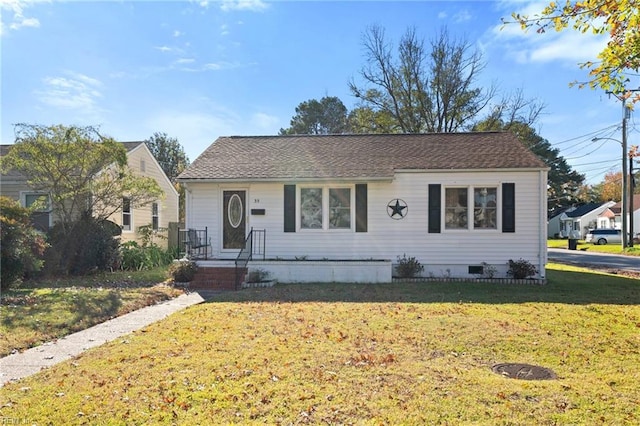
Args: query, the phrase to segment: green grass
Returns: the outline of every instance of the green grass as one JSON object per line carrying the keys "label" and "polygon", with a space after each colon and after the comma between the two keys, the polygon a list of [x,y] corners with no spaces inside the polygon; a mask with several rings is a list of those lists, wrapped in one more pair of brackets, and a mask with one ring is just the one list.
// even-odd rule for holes
{"label": "green grass", "polygon": [[[548,271],[549,282],[546,286],[455,283],[285,285],[218,294],[214,300],[185,310],[133,334],[91,350],[74,359],[3,388],[0,398],[0,417],[41,424],[272,424],[317,423],[342,424],[638,424],[640,420],[640,389],[637,384],[640,355],[640,280],[551,264]],[[491,365],[503,362],[524,362],[551,368],[558,374],[558,380],[526,381],[509,379],[491,372]]]}
{"label": "green grass", "polygon": [[[578,240],[577,249],[590,252],[621,254],[635,256],[640,256],[640,246],[628,247],[623,251],[621,244],[596,245],[591,243],[587,243],[583,240]],[[568,239],[547,239],[547,248],[568,248]]]}
{"label": "green grass", "polygon": [[182,292],[161,283],[165,280],[166,271],[159,268],[151,271],[109,273],[79,278],[53,279],[27,282],[21,287],[2,294],[0,302],[0,333],[3,337],[0,341],[0,356],[23,350],[92,326],[119,315],[177,296]]}

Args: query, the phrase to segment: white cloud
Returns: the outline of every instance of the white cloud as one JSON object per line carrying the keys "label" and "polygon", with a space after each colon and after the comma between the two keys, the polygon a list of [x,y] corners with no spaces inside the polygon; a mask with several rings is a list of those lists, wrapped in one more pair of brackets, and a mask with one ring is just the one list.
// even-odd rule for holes
{"label": "white cloud", "polygon": [[222,24],[220,28],[220,35],[225,36],[229,34],[229,28],[227,24]]}
{"label": "white cloud", "polygon": [[104,84],[98,80],[79,73],[68,71],[63,76],[47,77],[43,78],[44,89],[35,91],[35,94],[41,103],[56,108],[77,110],[88,115],[96,113],[100,111],[97,102],[102,96],[101,90]]}
{"label": "white cloud", "polygon": [[184,35],[184,33],[178,30],[174,30],[173,33],[173,37],[179,37],[183,35]]}
{"label": "white cloud", "polygon": [[40,22],[37,18],[25,16],[25,8],[27,8],[30,2],[15,0],[0,0],[0,11],[3,18],[7,17],[9,22],[4,22],[4,18],[0,24],[0,34],[4,34],[7,32],[7,28],[10,30],[18,30],[25,27],[36,28],[40,26]]}
{"label": "white cloud", "polygon": [[261,130],[264,132],[272,132],[276,129],[279,122],[278,117],[261,112],[253,114],[251,118],[251,124],[259,130]]}
{"label": "white cloud", "polygon": [[[561,32],[555,32],[552,28],[542,33],[538,33],[534,27],[525,31],[508,16],[503,19],[510,23],[497,25],[492,28],[487,35],[491,43],[498,44],[506,51],[507,56],[519,63],[545,63],[554,61],[574,64],[589,61],[595,61],[599,52],[604,48],[607,42],[607,36],[588,33],[581,33],[568,28]],[[543,2],[532,2],[528,3],[516,2],[504,2],[500,4],[506,10],[512,11],[517,9],[517,13],[532,17],[541,12],[547,4]]]}
{"label": "white cloud", "polygon": [[439,20],[440,19],[445,19],[449,16],[448,15],[446,12],[442,11],[443,12],[439,12],[437,16]]}
{"label": "white cloud", "polygon": [[220,7],[221,10],[226,11],[238,10],[243,11],[248,11],[259,12],[263,11],[269,7],[267,3],[261,0],[222,0]]}
{"label": "white cloud", "polygon": [[592,61],[596,60],[599,52],[603,50],[607,42],[606,37],[601,36],[597,37],[574,32],[567,32],[548,42],[542,44],[530,50],[529,58],[531,62],[548,62],[556,60],[564,61],[579,62]]}
{"label": "white cloud", "polygon": [[469,21],[472,19],[472,15],[470,14],[468,10],[461,10],[461,11],[457,13],[453,16],[454,22],[459,23],[461,23]]}

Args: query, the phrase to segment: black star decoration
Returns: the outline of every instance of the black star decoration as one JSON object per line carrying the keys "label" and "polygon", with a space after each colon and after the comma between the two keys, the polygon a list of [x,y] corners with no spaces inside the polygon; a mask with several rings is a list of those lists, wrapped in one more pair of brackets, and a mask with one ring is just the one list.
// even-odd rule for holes
{"label": "black star decoration", "polygon": [[391,218],[395,218],[396,214],[397,215],[401,218],[405,217],[406,211],[404,214],[403,212],[407,207],[406,203],[400,199],[396,199],[394,205],[393,201],[387,206],[389,210],[389,214]]}

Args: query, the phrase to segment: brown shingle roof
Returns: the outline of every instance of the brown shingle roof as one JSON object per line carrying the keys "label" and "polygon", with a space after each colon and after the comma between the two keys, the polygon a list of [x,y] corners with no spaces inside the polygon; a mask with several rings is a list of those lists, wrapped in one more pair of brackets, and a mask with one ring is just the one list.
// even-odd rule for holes
{"label": "brown shingle roof", "polygon": [[546,169],[545,164],[521,143],[513,134],[505,132],[477,132],[469,133],[363,135],[317,135],[229,137],[220,137],[210,146],[178,178],[182,180],[266,180],[356,178],[392,178],[395,170],[449,170],[462,169],[469,170],[492,169]]}

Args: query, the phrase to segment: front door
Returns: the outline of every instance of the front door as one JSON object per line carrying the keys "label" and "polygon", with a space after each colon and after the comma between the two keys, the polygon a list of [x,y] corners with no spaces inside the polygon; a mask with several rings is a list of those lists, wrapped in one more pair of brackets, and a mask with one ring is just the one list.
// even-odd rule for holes
{"label": "front door", "polygon": [[246,208],[245,210],[246,191],[236,190],[231,191],[223,191],[223,249],[243,249],[246,235]]}

